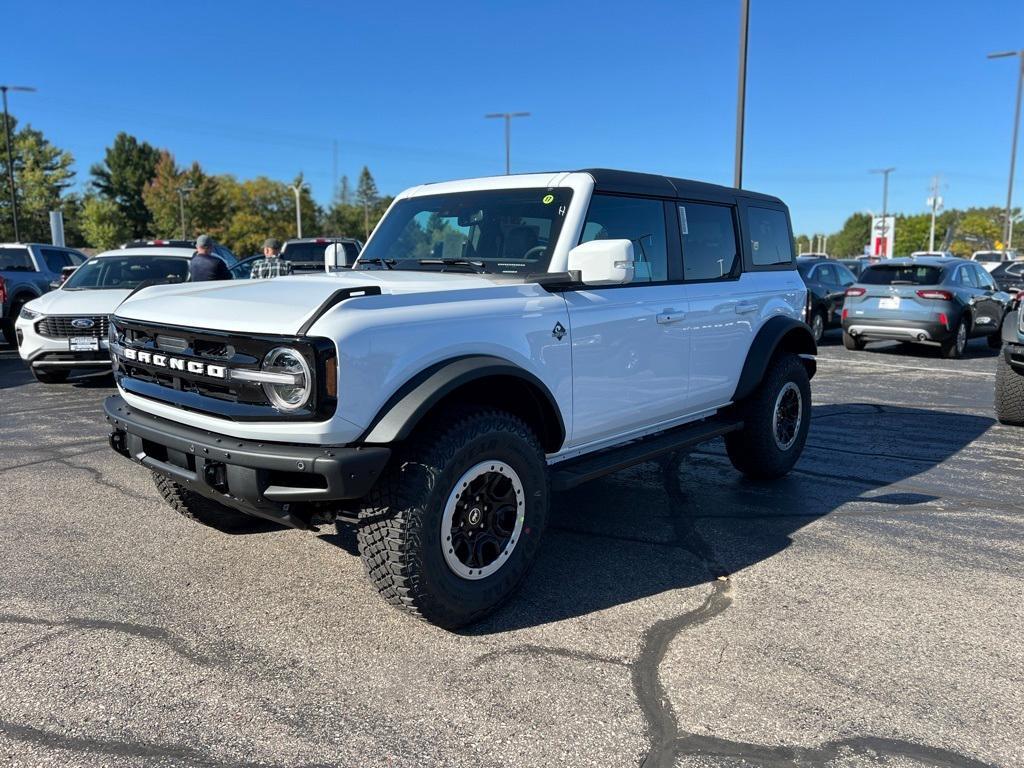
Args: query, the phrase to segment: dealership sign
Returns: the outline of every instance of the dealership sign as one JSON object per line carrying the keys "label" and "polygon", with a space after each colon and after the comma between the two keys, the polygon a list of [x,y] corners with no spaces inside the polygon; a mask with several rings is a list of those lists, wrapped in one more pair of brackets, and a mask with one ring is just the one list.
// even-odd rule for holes
{"label": "dealership sign", "polygon": [[884,217],[872,217],[870,255],[885,258],[892,258],[893,252],[895,229],[895,216],[889,216]]}

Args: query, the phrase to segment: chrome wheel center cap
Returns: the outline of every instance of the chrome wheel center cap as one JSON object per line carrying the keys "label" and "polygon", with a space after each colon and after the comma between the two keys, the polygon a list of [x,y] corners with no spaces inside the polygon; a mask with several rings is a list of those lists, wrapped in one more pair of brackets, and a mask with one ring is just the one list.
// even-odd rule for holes
{"label": "chrome wheel center cap", "polygon": [[467,520],[470,525],[478,525],[482,517],[482,513],[480,509],[475,507],[468,512],[467,516]]}

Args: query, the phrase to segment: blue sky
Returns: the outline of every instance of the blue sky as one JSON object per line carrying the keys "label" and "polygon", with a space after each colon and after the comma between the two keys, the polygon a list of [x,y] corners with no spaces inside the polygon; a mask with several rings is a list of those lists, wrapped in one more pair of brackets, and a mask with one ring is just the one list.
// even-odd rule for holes
{"label": "blue sky", "polygon": [[[732,183],[739,0],[677,0],[673,2],[474,2],[414,3],[224,2],[108,3],[19,2],[6,14],[0,81],[37,86],[38,94],[11,94],[11,111],[75,154],[80,183],[119,129],[171,150],[181,164],[197,160],[210,172],[289,179],[302,170],[323,204],[332,195],[332,142],[338,141],[340,172],[355,178],[366,163],[384,193],[424,181],[501,173],[504,167],[501,121],[482,119],[486,112],[529,110],[533,115],[513,124],[513,172],[601,166],[658,172],[720,183]],[[891,165],[890,209],[923,212],[931,176],[941,173],[947,206],[1005,205],[1016,69],[1014,60],[986,61],[989,51],[1024,48],[1024,3],[1019,0],[835,0],[751,0],[745,187],[782,196],[790,205],[797,232],[832,232],[851,211],[881,208],[881,180],[867,170]],[[1014,199],[1023,204],[1024,185],[1018,181]]]}

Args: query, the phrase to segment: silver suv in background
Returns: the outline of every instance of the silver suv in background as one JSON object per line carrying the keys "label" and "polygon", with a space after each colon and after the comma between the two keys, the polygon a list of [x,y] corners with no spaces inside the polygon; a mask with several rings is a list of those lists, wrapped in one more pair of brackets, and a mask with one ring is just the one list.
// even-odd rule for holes
{"label": "silver suv in background", "polygon": [[281,258],[290,262],[295,272],[325,271],[325,251],[328,245],[337,243],[342,245],[345,253],[345,266],[352,267],[362,250],[364,244],[355,238],[334,236],[324,237],[293,239],[288,240],[282,245]]}

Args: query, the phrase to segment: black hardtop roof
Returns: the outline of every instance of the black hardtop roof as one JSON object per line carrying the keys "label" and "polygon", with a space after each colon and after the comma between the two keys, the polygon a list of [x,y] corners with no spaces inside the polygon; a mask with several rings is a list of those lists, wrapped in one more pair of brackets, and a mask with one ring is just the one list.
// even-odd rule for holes
{"label": "black hardtop roof", "polygon": [[595,181],[595,191],[628,194],[649,195],[662,197],[691,198],[735,196],[783,205],[779,198],[743,189],[739,189],[708,183],[655,174],[600,168],[589,168],[578,171],[591,175]]}

